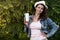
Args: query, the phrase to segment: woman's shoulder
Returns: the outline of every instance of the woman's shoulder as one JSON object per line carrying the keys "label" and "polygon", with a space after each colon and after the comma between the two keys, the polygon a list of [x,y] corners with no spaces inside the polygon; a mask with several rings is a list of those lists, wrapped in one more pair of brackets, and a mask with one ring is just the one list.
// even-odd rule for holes
{"label": "woman's shoulder", "polygon": [[29,15],[29,17],[32,17],[34,15]]}
{"label": "woman's shoulder", "polygon": [[52,20],[52,19],[48,17],[45,19],[40,19],[43,21],[51,22]]}
{"label": "woman's shoulder", "polygon": [[29,18],[32,18],[33,16],[34,15],[29,15]]}
{"label": "woman's shoulder", "polygon": [[47,18],[46,20],[48,21],[52,21],[52,19],[48,17]]}
{"label": "woman's shoulder", "polygon": [[47,20],[51,20],[52,19],[48,17],[44,19],[40,19],[43,21]]}

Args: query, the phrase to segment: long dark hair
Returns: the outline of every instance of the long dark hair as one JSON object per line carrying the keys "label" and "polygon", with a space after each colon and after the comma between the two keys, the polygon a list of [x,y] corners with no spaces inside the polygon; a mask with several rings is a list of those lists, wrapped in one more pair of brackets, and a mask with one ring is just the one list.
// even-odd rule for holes
{"label": "long dark hair", "polygon": [[[39,5],[43,5],[44,7],[43,12],[40,14],[39,19],[46,19],[48,17],[47,12],[48,9],[42,4],[37,4],[36,7]],[[36,12],[35,6],[34,8],[33,12],[34,10],[33,15],[35,15],[35,10]]]}

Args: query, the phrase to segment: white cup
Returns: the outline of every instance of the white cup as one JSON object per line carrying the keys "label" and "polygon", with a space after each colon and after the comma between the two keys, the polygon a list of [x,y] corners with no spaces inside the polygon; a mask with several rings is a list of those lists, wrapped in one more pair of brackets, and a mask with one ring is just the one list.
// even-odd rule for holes
{"label": "white cup", "polygon": [[26,21],[29,21],[29,13],[25,13],[25,15],[24,13]]}

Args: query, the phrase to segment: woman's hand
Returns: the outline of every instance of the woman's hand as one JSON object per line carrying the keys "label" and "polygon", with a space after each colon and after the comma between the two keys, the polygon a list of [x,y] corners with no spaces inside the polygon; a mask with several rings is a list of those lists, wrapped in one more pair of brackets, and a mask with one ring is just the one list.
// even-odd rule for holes
{"label": "woman's hand", "polygon": [[29,22],[24,19],[24,23],[27,27]]}
{"label": "woman's hand", "polygon": [[43,32],[40,34],[44,37],[47,37],[47,35]]}

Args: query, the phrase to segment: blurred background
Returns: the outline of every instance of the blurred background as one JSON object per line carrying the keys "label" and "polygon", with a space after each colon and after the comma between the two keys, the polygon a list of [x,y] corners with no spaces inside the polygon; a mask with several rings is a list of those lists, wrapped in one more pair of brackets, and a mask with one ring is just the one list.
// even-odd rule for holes
{"label": "blurred background", "polygon": [[[37,1],[41,1],[39,0],[0,0],[0,40],[29,40],[28,36],[27,38],[27,34],[28,33],[24,32],[24,26],[23,22],[24,12],[25,14],[28,10],[31,15],[33,13],[33,9],[34,3]],[[47,5],[48,5],[48,15],[59,27],[59,28],[57,32],[53,37],[49,38],[49,40],[59,40],[60,38],[60,0],[45,0]]]}

